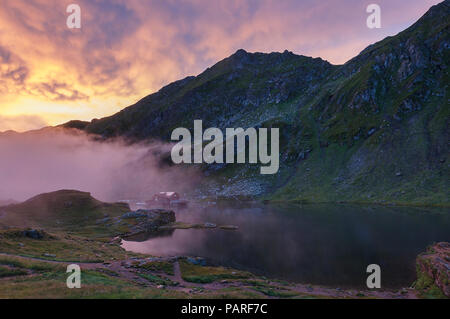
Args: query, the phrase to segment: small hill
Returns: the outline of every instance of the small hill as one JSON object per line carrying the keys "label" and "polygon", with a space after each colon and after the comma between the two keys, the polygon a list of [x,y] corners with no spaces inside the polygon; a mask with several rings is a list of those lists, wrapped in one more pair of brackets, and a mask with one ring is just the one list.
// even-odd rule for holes
{"label": "small hill", "polygon": [[2,218],[2,222],[8,225],[27,226],[32,226],[37,225],[45,227],[78,228],[90,225],[95,225],[96,220],[109,217],[115,217],[123,214],[129,211],[129,205],[122,203],[104,203],[92,197],[90,193],[73,190],[62,190],[54,192],[48,193],[38,195],[22,203],[8,206],[3,208],[4,217]]}

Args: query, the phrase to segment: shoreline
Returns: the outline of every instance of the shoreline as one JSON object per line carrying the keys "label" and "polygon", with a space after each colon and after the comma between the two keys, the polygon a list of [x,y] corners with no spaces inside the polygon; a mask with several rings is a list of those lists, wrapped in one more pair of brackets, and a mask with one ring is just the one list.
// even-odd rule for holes
{"label": "shoreline", "polygon": [[372,206],[395,207],[427,208],[450,208],[450,203],[436,203],[432,204],[422,203],[394,202],[381,202],[359,201],[320,201],[300,200],[296,199],[288,200],[268,199],[262,198],[246,198],[230,196],[231,197],[216,198],[210,197],[198,200],[199,199],[194,199],[193,202],[201,203],[208,202],[221,202],[232,201],[246,203],[257,203],[265,205],[270,204],[290,204],[313,205],[329,204],[330,205],[359,205]]}

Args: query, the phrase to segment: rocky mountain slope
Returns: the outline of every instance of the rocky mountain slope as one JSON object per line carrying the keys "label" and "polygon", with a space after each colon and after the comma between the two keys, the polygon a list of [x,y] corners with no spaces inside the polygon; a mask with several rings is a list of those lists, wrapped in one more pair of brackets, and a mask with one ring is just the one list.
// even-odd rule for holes
{"label": "rocky mountain slope", "polygon": [[449,205],[449,105],[448,86],[450,1],[446,0],[430,9],[423,17],[407,30],[372,45],[343,65],[335,66],[319,58],[315,59],[296,55],[290,52],[265,54],[248,52],[241,50],[198,75],[173,83],[113,116],[90,122],[73,121],[65,124],[106,138],[122,136],[134,141],[157,139],[169,141],[172,130],[177,127],[192,128],[194,119],[202,119],[205,127],[276,127],[280,128],[280,172],[272,177],[259,175],[259,165],[214,165],[203,168],[208,179],[199,192],[204,195],[234,196],[238,195],[261,196],[269,199],[319,202],[338,201]]}

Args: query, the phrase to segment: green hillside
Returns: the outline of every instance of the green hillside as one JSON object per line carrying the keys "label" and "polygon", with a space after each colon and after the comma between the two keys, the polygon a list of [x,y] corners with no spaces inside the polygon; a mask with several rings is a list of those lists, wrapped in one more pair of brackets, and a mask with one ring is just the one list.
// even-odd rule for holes
{"label": "green hillside", "polygon": [[54,229],[75,234],[103,236],[105,237],[127,232],[130,225],[118,224],[108,226],[100,221],[120,216],[131,210],[127,204],[121,203],[104,203],[92,197],[90,193],[73,190],[60,190],[60,191],[42,194],[36,196],[22,203],[15,204],[0,208],[3,214],[0,224],[0,228],[2,226],[26,228],[41,227]]}
{"label": "green hillside", "polygon": [[340,201],[429,205],[449,205],[449,105],[448,86],[450,1],[446,0],[430,9],[417,23],[399,34],[372,45],[343,65],[335,66],[319,58],[315,59],[296,55],[290,52],[265,54],[248,52],[241,50],[198,75],[173,83],[113,116],[88,123],[76,121],[67,123],[66,127],[73,127],[108,138],[122,135],[133,142],[150,139],[169,140],[172,130],[177,127],[192,128],[194,119],[202,119],[205,127],[280,127],[280,172],[272,177],[259,175],[259,165],[211,165],[203,168],[208,178],[196,194],[206,196],[253,196],[275,200],[295,200],[309,202],[336,202]]}

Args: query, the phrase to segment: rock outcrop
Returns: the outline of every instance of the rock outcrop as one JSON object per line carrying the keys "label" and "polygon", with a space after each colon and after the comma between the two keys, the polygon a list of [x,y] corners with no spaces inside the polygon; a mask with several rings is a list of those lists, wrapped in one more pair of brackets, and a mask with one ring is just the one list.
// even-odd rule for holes
{"label": "rock outcrop", "polygon": [[174,211],[161,209],[156,209],[146,210],[140,209],[140,210],[129,212],[123,215],[120,219],[125,220],[134,220],[135,224],[131,229],[133,235],[134,234],[143,233],[143,232],[148,233],[157,231],[160,226],[167,225],[176,221],[176,219]]}
{"label": "rock outcrop", "polygon": [[420,254],[417,258],[417,270],[418,280],[415,287],[420,290],[425,294],[430,293],[436,297],[440,297],[439,291],[436,290],[437,287],[446,297],[450,297],[450,286],[449,282],[450,272],[450,243],[446,242],[441,242],[432,246],[424,253]]}

